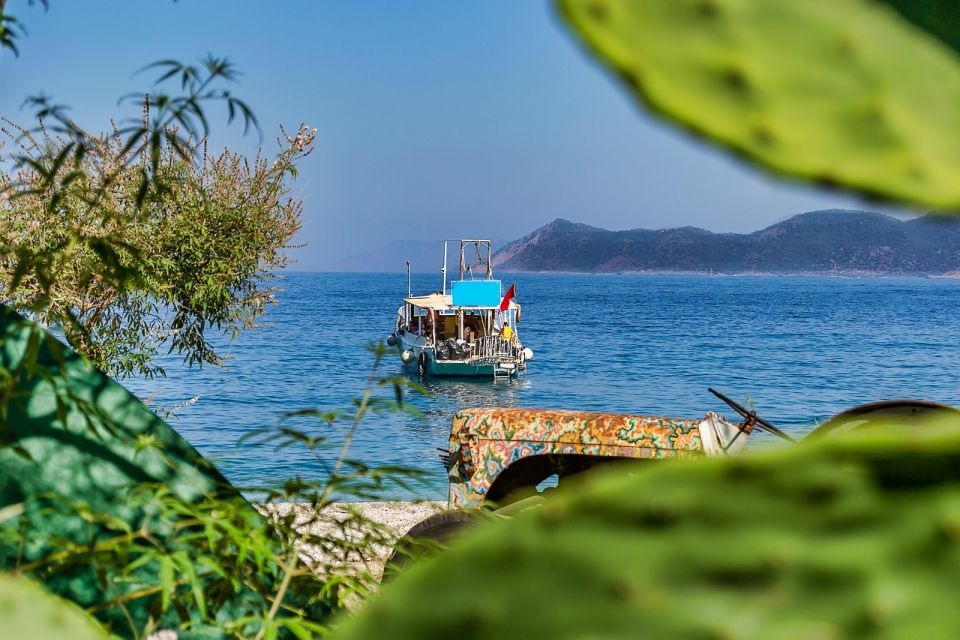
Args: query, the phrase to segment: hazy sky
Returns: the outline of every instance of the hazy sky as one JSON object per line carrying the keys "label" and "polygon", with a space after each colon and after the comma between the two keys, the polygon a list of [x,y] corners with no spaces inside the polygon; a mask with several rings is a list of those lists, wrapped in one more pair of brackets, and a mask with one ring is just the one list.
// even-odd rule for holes
{"label": "hazy sky", "polygon": [[[9,0],[7,8],[26,23],[30,34],[21,42],[21,57],[0,56],[0,114],[25,119],[20,107],[25,96],[43,91],[72,106],[75,118],[88,129],[104,128],[111,116],[136,114],[115,104],[119,95],[147,88],[151,76],[132,73],[152,61],[172,57],[194,61],[209,52],[230,57],[245,74],[234,92],[252,103],[271,145],[279,123],[294,129],[301,121],[319,129],[316,152],[303,163],[295,190],[305,201],[304,225],[299,238],[307,247],[296,252],[300,269],[325,269],[341,258],[396,240],[477,237],[515,239],[558,217],[612,229],[693,225],[717,231],[750,231],[806,210],[837,207],[872,208],[846,196],[778,182],[713,149],[706,148],[639,111],[611,78],[585,55],[560,24],[549,3],[536,0],[433,1],[291,0],[271,3],[236,0],[53,0],[47,13],[23,0]],[[217,124],[217,140],[251,152],[258,142]]]}

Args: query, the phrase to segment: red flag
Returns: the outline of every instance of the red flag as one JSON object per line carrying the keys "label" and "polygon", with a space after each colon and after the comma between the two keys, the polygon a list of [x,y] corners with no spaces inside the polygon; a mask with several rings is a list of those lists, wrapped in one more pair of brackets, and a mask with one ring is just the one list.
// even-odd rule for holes
{"label": "red flag", "polygon": [[515,283],[509,287],[500,304],[499,309],[501,311],[505,311],[509,308],[510,300],[514,297],[515,293]]}

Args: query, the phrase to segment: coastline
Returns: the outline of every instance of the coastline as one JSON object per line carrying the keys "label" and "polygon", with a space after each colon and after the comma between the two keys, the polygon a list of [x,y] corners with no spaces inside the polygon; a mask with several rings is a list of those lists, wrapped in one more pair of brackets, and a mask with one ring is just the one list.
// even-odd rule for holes
{"label": "coastline", "polygon": [[[446,501],[415,500],[411,501],[355,502],[334,503],[324,510],[322,518],[317,520],[307,504],[283,503],[269,505],[255,504],[255,508],[265,515],[287,516],[293,509],[298,523],[310,523],[309,533],[321,537],[337,538],[350,537],[353,533],[350,528],[340,526],[350,519],[352,512],[358,512],[364,518],[384,527],[388,545],[377,544],[368,547],[376,556],[360,559],[353,559],[353,564],[365,564],[378,577],[397,540],[408,532],[416,524],[433,514],[446,509]],[[316,561],[329,560],[323,550],[309,545],[303,548],[305,555]]]}
{"label": "coastline", "polygon": [[884,272],[878,271],[837,271],[783,272],[720,272],[698,271],[656,270],[624,271],[576,271],[554,270],[526,270],[508,269],[505,273],[523,275],[559,275],[582,276],[632,276],[719,277],[810,278],[834,278],[857,279],[869,278],[882,279],[921,279],[960,280],[960,270],[943,273]]}
{"label": "coastline", "polygon": [[[867,271],[824,271],[780,272],[720,272],[698,271],[658,270],[623,271],[578,271],[556,270],[525,270],[508,268],[503,271],[504,274],[518,275],[601,276],[633,276],[642,277],[649,276],[692,277],[723,277],[804,278],[879,279],[915,279],[960,280],[960,270],[943,273]],[[393,272],[380,271],[300,270],[291,269],[291,272],[302,274],[347,274],[370,275],[397,275]],[[434,276],[433,272],[422,272],[411,272],[418,276]]]}

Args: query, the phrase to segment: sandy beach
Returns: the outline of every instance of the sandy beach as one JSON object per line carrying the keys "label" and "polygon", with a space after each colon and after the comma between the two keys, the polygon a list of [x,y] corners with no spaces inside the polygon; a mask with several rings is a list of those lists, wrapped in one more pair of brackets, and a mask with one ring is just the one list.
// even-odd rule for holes
{"label": "sandy beach", "polygon": [[[332,506],[328,511],[328,515],[341,520],[347,517],[351,509],[359,512],[367,518],[394,531],[398,538],[414,525],[430,515],[446,508],[446,501],[396,501],[394,502],[353,502]],[[286,515],[290,509],[302,510],[304,519],[308,519],[307,506],[290,503],[277,505],[269,510],[280,515]],[[336,528],[332,522],[328,524],[316,523],[312,533],[321,534],[334,532]]]}
{"label": "sandy beach", "polygon": [[[303,523],[304,531],[320,539],[347,539],[348,543],[344,548],[351,548],[350,542],[356,541],[363,533],[349,523],[356,520],[355,513],[383,527],[381,543],[362,546],[373,553],[364,559],[350,552],[347,563],[358,567],[364,566],[378,579],[384,563],[389,556],[396,541],[417,523],[431,515],[446,508],[446,501],[415,501],[410,502],[360,502],[336,504],[325,510],[322,517],[317,518],[307,504],[285,503],[258,508],[267,513],[285,516],[295,509],[297,523]],[[306,545],[303,550],[306,556],[321,566],[334,560],[331,554],[336,555],[343,550],[331,547],[326,549],[313,545]]]}

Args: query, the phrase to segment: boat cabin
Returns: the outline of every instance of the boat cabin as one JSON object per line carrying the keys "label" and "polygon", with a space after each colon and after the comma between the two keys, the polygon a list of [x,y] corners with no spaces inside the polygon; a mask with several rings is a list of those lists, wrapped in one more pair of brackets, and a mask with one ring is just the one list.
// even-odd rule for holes
{"label": "boat cabin", "polygon": [[[513,286],[504,294],[501,281],[492,277],[490,241],[485,240],[461,240],[460,245],[460,263],[456,280],[447,281],[447,242],[444,243],[444,257],[441,291],[415,297],[411,292],[408,262],[408,294],[397,313],[395,331],[388,339],[388,344],[396,345],[403,364],[418,368],[421,374],[478,376],[487,375],[510,378],[525,369],[527,360],[533,357],[532,351],[523,347],[517,335],[517,326],[520,321],[520,305],[513,300]],[[466,255],[475,251],[476,261],[467,262]]]}
{"label": "boat cabin", "polygon": [[[509,340],[516,335],[520,306],[511,300],[506,311],[499,311],[499,281],[478,281],[484,284],[494,282],[497,286],[496,303],[470,306],[454,304],[459,296],[434,293],[429,295],[405,298],[403,307],[398,310],[396,328],[398,333],[411,334],[425,338],[427,343],[439,347],[446,343],[473,345],[484,342],[484,338],[496,337]],[[438,352],[438,359],[467,359],[449,357],[445,358]],[[473,284],[467,282],[455,284]]]}

